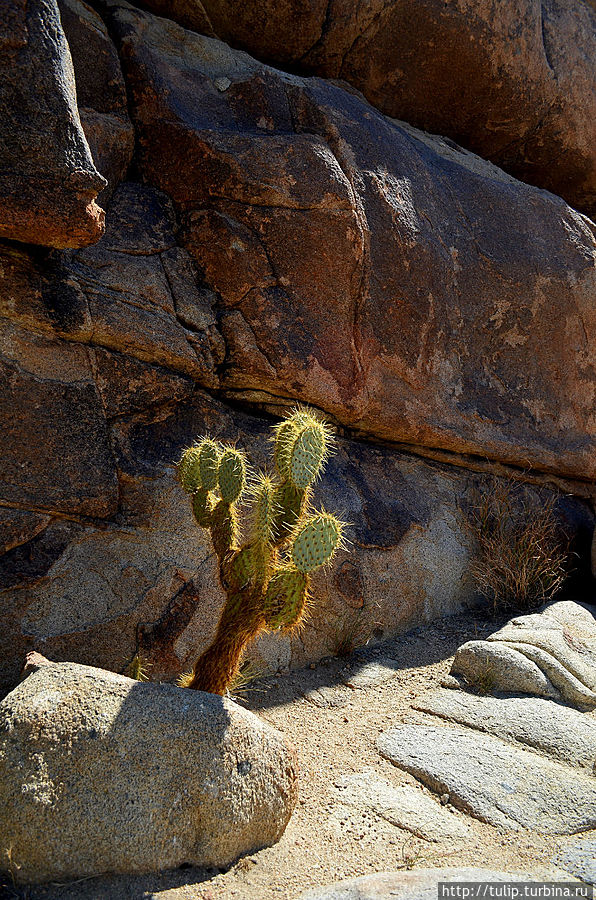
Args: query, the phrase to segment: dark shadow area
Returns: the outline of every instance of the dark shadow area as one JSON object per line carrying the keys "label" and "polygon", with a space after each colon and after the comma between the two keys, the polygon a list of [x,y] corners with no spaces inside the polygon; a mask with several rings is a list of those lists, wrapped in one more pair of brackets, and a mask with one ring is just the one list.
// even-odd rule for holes
{"label": "dark shadow area", "polygon": [[165,891],[204,883],[220,873],[220,869],[207,869],[184,866],[178,869],[144,875],[106,875],[75,880],[68,882],[52,882],[42,885],[13,887],[9,880],[0,881],[0,900],[149,900]]}

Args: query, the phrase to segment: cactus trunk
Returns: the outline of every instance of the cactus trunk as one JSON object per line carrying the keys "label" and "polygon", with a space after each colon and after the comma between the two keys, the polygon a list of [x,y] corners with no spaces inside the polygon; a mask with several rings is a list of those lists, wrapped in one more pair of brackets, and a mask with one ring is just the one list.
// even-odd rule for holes
{"label": "cactus trunk", "polygon": [[197,660],[190,679],[184,681],[186,687],[215,694],[224,695],[238,673],[246,646],[257,637],[264,628],[264,616],[253,595],[253,602],[246,603],[246,597],[238,593],[228,598],[219,622],[214,642],[210,646]]}

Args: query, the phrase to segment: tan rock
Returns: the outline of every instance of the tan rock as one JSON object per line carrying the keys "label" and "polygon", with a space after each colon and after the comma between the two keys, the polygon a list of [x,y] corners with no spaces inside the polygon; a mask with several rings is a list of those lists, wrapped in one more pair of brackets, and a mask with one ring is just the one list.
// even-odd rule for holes
{"label": "tan rock", "polygon": [[210,866],[228,866],[239,856],[275,843],[283,833],[297,800],[297,772],[295,752],[280,734],[251,713],[222,698],[165,685],[143,684],[99,669],[67,663],[38,666],[0,705],[0,831],[2,838],[0,869],[13,871],[18,882],[27,883],[108,873],[135,873],[157,871],[187,863]]}

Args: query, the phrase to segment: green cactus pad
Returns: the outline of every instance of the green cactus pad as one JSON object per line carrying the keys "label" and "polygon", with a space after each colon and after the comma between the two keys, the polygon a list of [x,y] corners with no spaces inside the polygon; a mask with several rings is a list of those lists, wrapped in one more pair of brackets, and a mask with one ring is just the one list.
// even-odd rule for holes
{"label": "green cactus pad", "polygon": [[233,503],[237,501],[245,488],[246,482],[246,462],[243,454],[235,449],[231,448],[224,452],[219,463],[218,480],[222,499],[227,503]]}
{"label": "green cactus pad", "polygon": [[219,500],[212,513],[210,526],[213,546],[219,558],[222,559],[233,549],[236,541],[238,529],[237,518],[234,510],[231,505],[223,500]]}
{"label": "green cactus pad", "polygon": [[199,488],[194,494],[192,498],[192,507],[194,516],[198,524],[202,527],[206,528],[210,527],[213,510],[215,502],[211,494],[204,488]]}
{"label": "green cactus pad", "polygon": [[187,493],[192,494],[201,487],[199,460],[199,449],[196,445],[185,450],[178,465],[178,477],[183,488]]}
{"label": "green cactus pad", "polygon": [[305,512],[310,496],[310,490],[304,491],[296,488],[289,480],[274,488],[273,501],[276,507],[275,516],[272,529],[274,546],[280,547],[288,538]]}
{"label": "green cactus pad", "polygon": [[271,479],[261,473],[253,492],[254,502],[252,514],[253,520],[253,537],[255,541],[264,544],[269,544],[273,542],[275,521],[280,508],[275,501],[275,486]]}
{"label": "green cactus pad", "polygon": [[291,417],[274,426],[274,461],[279,474],[283,480],[287,479],[289,475],[290,459],[292,448],[301,430],[308,422],[310,417],[305,411],[297,410]]}
{"label": "green cactus pad", "polygon": [[239,591],[245,587],[255,575],[255,563],[252,548],[247,546],[233,554],[226,562],[224,569],[226,588],[234,592]]}
{"label": "green cactus pad", "polygon": [[308,576],[290,566],[286,566],[275,572],[269,581],[264,600],[264,610],[267,627],[273,631],[280,628],[289,629],[295,627],[301,620],[306,602],[308,589]]}
{"label": "green cactus pad", "polygon": [[321,470],[326,454],[326,433],[325,428],[320,422],[315,422],[302,428],[292,447],[289,462],[289,478],[295,487],[303,490],[312,484]]}
{"label": "green cactus pad", "polygon": [[200,483],[202,487],[208,490],[214,490],[217,485],[220,452],[216,444],[211,439],[205,439],[198,444],[200,475]]}
{"label": "green cactus pad", "polygon": [[314,516],[296,533],[291,548],[292,560],[300,572],[307,573],[311,572],[330,561],[341,542],[342,523],[332,515],[327,513],[321,513]]}

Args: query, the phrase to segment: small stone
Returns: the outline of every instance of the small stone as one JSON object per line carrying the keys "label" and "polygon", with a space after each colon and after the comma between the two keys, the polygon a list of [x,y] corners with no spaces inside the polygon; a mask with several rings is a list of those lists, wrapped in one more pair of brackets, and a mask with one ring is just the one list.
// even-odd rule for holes
{"label": "small stone", "polygon": [[230,79],[224,76],[221,76],[215,79],[214,84],[218,91],[223,92],[228,90],[232,83]]}

